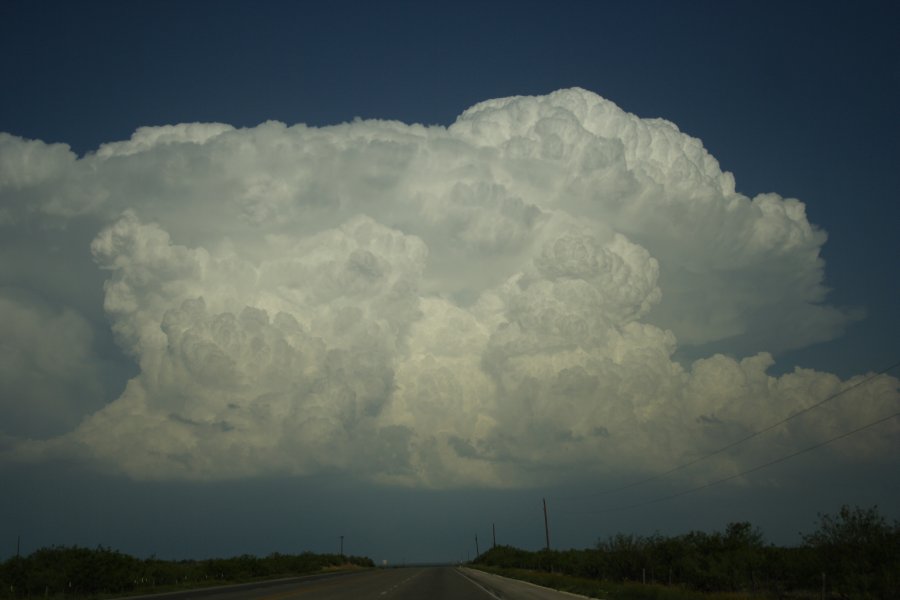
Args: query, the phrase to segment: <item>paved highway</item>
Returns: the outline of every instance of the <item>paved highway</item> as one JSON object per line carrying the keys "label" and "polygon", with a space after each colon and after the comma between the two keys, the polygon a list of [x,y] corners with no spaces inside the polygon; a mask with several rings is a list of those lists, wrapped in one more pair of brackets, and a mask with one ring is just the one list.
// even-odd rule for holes
{"label": "paved highway", "polygon": [[189,600],[194,598],[206,600],[469,600],[573,600],[575,596],[483,573],[475,570],[450,567],[380,569],[324,578],[287,580],[251,586],[233,586],[149,596],[155,600]]}

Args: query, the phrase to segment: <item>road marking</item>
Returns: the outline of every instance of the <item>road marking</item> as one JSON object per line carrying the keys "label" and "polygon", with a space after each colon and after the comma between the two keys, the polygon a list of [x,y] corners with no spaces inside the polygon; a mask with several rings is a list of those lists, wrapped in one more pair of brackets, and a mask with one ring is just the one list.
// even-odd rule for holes
{"label": "road marking", "polygon": [[456,572],[462,577],[479,588],[492,597],[498,600],[502,600],[498,594],[482,585],[474,579],[466,574],[460,569],[455,569]]}
{"label": "road marking", "polygon": [[257,600],[283,600],[302,595],[315,591],[320,591],[324,588],[340,584],[343,577],[338,576],[317,580],[313,580],[306,582],[300,584],[300,587],[287,591],[275,594],[271,594],[260,598]]}
{"label": "road marking", "polygon": [[302,584],[302,589],[299,588],[288,591],[261,597],[259,600],[281,600],[305,594],[311,591],[317,591],[329,585],[327,584],[334,585],[339,582],[331,580],[326,580],[316,585],[317,582],[310,582],[306,584]]}
{"label": "road marking", "polygon": [[381,596],[385,596],[392,592],[405,583],[421,574],[422,571],[420,571],[410,576],[386,590],[381,592],[379,595]]}
{"label": "road marking", "polygon": [[[493,573],[472,569],[477,572],[488,576],[506,580],[507,581],[524,584],[536,588],[587,600],[594,600],[594,598],[575,593],[539,585],[525,580],[516,579]],[[473,579],[463,573],[461,568],[457,570],[459,572],[478,585]],[[494,597],[499,599],[501,597],[494,594]]]}

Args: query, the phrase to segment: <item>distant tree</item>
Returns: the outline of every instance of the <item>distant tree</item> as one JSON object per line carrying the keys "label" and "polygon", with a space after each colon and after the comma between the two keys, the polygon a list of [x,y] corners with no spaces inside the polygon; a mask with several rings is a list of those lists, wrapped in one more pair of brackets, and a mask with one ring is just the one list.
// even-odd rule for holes
{"label": "distant tree", "polygon": [[536,561],[534,557],[534,553],[505,545],[499,545],[486,551],[476,558],[476,563],[491,566],[503,568],[515,568],[528,569],[535,568]]}
{"label": "distant tree", "polygon": [[604,541],[598,541],[597,548],[604,556],[606,569],[604,575],[608,579],[621,581],[632,580],[640,577],[640,569],[644,562],[642,554],[643,546],[641,537],[629,534],[618,533],[609,537]]}
{"label": "distant tree", "polygon": [[138,590],[151,592],[162,586],[182,586],[186,584],[242,581],[291,573],[298,574],[318,571],[326,567],[342,565],[348,563],[364,567],[374,567],[374,562],[367,557],[304,553],[300,555],[282,555],[277,553],[261,558],[247,554],[224,559],[166,561],[152,557],[141,560],[101,546],[96,549],[54,546],[37,550],[27,557],[14,557],[0,564],[0,598],[49,597],[89,598],[101,595],[120,595]]}
{"label": "distant tree", "polygon": [[763,537],[760,531],[748,522],[735,522],[727,525],[725,534],[722,540],[723,550],[723,555],[727,557],[727,566],[731,579],[731,589],[736,591],[742,589],[753,589],[756,585],[755,579],[758,571],[762,569],[766,563]]}
{"label": "distant tree", "polygon": [[819,528],[814,532],[803,537],[805,544],[815,550],[814,556],[831,589],[843,597],[900,598],[900,522],[889,523],[878,511],[877,506],[867,509],[843,505],[837,515],[819,514]]}
{"label": "distant tree", "polygon": [[673,538],[657,534],[647,537],[620,533],[598,541],[594,549],[561,551],[545,550],[531,552],[507,546],[499,546],[483,553],[474,563],[488,566],[549,571],[599,579],[640,581],[646,576],[647,583],[671,583],[709,592],[767,592],[774,597],[818,595],[822,588],[822,573],[825,573],[830,596],[867,599],[900,600],[900,525],[888,523],[875,509],[851,509],[844,506],[837,516],[820,515],[820,525],[817,531],[804,537],[804,545],[797,547],[778,547],[765,544],[761,532],[746,521],[729,523],[723,532],[706,533],[697,530]]}

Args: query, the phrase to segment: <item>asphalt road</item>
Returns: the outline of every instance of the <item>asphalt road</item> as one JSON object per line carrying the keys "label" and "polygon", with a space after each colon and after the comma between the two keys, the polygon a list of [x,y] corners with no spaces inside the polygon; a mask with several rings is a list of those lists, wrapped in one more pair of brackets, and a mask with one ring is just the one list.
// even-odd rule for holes
{"label": "asphalt road", "polygon": [[189,600],[193,598],[205,600],[444,600],[572,600],[574,596],[471,570],[451,567],[412,567],[393,569],[379,569],[325,578],[288,580],[256,586],[235,586],[152,596],[155,600]]}

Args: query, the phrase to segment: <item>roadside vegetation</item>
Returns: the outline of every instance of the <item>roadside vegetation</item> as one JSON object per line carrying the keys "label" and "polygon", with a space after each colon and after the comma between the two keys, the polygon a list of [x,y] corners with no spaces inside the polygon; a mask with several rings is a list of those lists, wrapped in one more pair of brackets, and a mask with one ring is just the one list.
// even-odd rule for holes
{"label": "roadside vegetation", "polygon": [[817,530],[803,536],[801,546],[781,547],[764,544],[761,533],[748,522],[730,523],[723,532],[704,533],[696,531],[673,537],[617,534],[599,542],[593,549],[526,551],[507,546],[498,546],[478,556],[470,566],[491,572],[583,595],[611,600],[678,600],[692,598],[756,598],[863,599],[900,600],[900,522],[888,523],[876,508],[864,509],[843,506],[837,515],[820,515]]}
{"label": "roadside vegetation", "polygon": [[292,555],[274,553],[262,558],[250,555],[219,559],[170,561],[155,558],[141,559],[107,548],[55,547],[39,549],[26,557],[13,557],[0,564],[0,598],[60,597],[75,598],[106,597],[171,591],[317,573],[332,570],[375,567],[371,558],[307,553]]}

